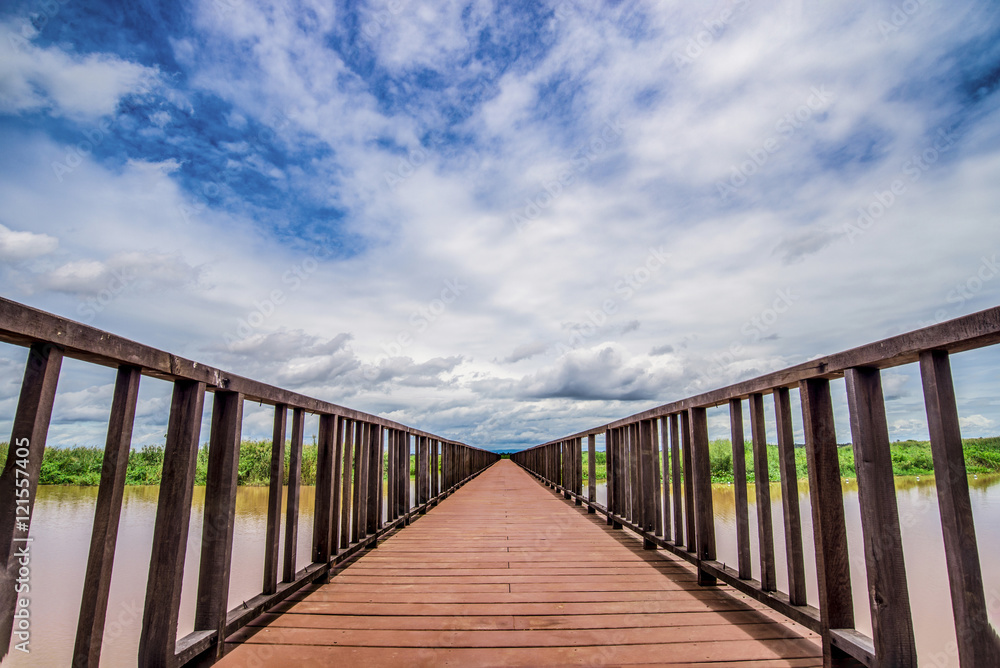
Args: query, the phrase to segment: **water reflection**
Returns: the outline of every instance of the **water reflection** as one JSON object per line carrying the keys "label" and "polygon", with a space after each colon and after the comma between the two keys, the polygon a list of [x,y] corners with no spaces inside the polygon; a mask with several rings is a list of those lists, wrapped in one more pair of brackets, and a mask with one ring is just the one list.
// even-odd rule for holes
{"label": "water reflection", "polygon": [[[32,525],[33,544],[31,612],[34,620],[30,656],[13,651],[3,665],[18,666],[69,665],[71,656],[97,492],[95,487],[55,487],[39,486]],[[896,478],[896,483],[916,637],[923,665],[958,666],[953,646],[954,631],[933,477],[913,478]],[[159,487],[126,487],[105,637],[104,665],[134,665],[136,656]],[[238,490],[231,584],[230,608],[261,592],[267,489],[242,487]],[[1000,549],[1000,476],[978,476],[969,480],[991,619],[996,623],[1000,609],[1000,571],[995,558]],[[856,481],[843,482],[858,628],[870,633]],[[179,630],[182,635],[192,629],[205,489],[198,486],[194,494]],[[732,566],[736,563],[734,487],[716,484],[713,489],[719,559]],[[809,603],[817,604],[808,484],[799,482]],[[302,488],[296,565],[300,568],[309,562],[315,488]],[[775,549],[779,587],[787,591],[780,487],[771,485]],[[751,484],[748,490],[754,577],[758,577],[755,489]],[[606,486],[598,485],[598,501],[606,502]]]}

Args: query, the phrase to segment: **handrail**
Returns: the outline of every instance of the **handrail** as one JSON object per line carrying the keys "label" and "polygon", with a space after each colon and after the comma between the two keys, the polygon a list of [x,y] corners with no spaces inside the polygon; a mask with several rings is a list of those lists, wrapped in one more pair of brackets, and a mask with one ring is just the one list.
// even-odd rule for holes
{"label": "handrail", "polygon": [[[117,370],[73,660],[73,666],[95,666],[99,664],[132,430],[142,375],[174,382],[147,584],[138,661],[142,666],[177,666],[192,662],[209,663],[223,656],[224,639],[307,584],[328,579],[333,569],[414,519],[499,459],[499,455],[389,420],[223,371],[0,297],[0,341],[29,348],[5,466],[0,478],[0,564],[0,658],[17,639],[19,551],[28,546],[31,516],[62,359],[70,357]],[[273,405],[274,416],[262,593],[235,609],[227,610],[243,407],[245,400]],[[206,391],[214,393],[194,631],[178,640],[177,627],[200,429]],[[306,413],[319,415],[316,492],[311,565],[295,569],[304,421]],[[288,482],[283,552],[279,543],[288,411],[291,415]],[[410,499],[410,453],[416,454],[416,499]],[[387,521],[383,521],[382,485],[387,485]]]}
{"label": "handrail", "polygon": [[[825,666],[915,667],[917,663],[880,370],[914,362],[920,364],[961,666],[1000,665],[1000,639],[988,619],[949,355],[1000,343],[1000,306],[666,404],[513,454],[512,459],[549,486],[606,517],[614,529],[626,527],[640,535],[647,549],[663,548],[697,566],[699,584],[710,585],[721,580],[821,635]],[[830,379],[845,377],[857,479],[873,632],[872,638],[856,630]],[[707,408],[729,406],[735,483],[738,564],[735,570],[717,560],[708,447]],[[804,429],[820,607],[807,606],[790,392],[799,391]],[[774,395],[789,591],[778,591],[775,574],[763,395]],[[755,474],[761,580],[752,579],[743,418],[744,404],[749,407]],[[607,507],[597,503],[594,466],[597,436],[604,435],[607,464]],[[588,439],[589,495],[582,494],[582,439]]]}

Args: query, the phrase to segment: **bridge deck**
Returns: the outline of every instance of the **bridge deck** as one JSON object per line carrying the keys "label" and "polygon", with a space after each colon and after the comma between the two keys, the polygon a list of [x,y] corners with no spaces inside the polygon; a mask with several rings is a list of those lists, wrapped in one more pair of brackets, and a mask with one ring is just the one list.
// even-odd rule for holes
{"label": "bridge deck", "polygon": [[822,666],[818,637],[773,612],[763,610],[727,586],[699,587],[689,565],[662,551],[643,551],[641,543],[552,493],[507,459],[496,464],[411,525],[368,552],[325,585],[311,587],[283,606],[280,613],[264,615],[232,639],[222,665],[288,666],[292,665],[439,666],[678,664],[704,666]]}

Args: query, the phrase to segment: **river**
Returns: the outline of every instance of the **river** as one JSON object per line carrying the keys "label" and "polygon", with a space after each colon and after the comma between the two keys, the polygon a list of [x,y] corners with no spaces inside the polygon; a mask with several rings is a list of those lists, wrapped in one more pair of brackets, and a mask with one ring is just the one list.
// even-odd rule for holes
{"label": "river", "polygon": [[[31,598],[32,632],[29,656],[14,650],[2,664],[6,666],[53,666],[70,664],[97,492],[97,487],[39,486],[32,524]],[[940,523],[933,478],[896,478],[911,603],[921,666],[958,666]],[[103,666],[128,666],[135,665],[158,487],[130,487],[125,491],[104,642]],[[238,489],[230,599],[230,609],[260,592],[262,582],[267,488],[242,487]],[[1000,608],[1000,475],[969,477],[991,621],[997,624]],[[871,633],[856,482],[843,483],[858,629]],[[195,487],[180,618],[180,636],[192,630],[205,488]],[[734,491],[732,485],[713,485],[719,559],[733,566],[736,562]],[[809,601],[816,606],[817,598],[807,480],[799,482]],[[297,557],[299,569],[309,562],[314,488],[302,488]],[[779,588],[787,591],[780,487],[771,485],[775,544]],[[757,554],[755,493],[750,484],[751,544]],[[603,504],[605,490],[602,484],[597,493]],[[754,577],[759,579],[759,565],[754,563]]]}

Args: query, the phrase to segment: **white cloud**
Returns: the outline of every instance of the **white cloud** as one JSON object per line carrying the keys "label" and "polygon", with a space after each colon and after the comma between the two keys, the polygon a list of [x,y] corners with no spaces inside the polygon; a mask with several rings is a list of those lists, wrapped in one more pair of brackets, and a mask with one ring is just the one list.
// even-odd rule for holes
{"label": "white cloud", "polygon": [[37,257],[48,254],[54,251],[58,245],[58,239],[49,235],[23,231],[14,231],[0,223],[0,261],[9,262],[16,262]]}
{"label": "white cloud", "polygon": [[56,115],[93,118],[113,113],[121,98],[127,94],[148,92],[157,82],[160,75],[156,69],[123,60],[108,54],[70,55],[57,46],[42,48],[23,38],[9,24],[0,24],[0,40],[11,47],[0,61],[0,113],[22,113],[47,109]]}

